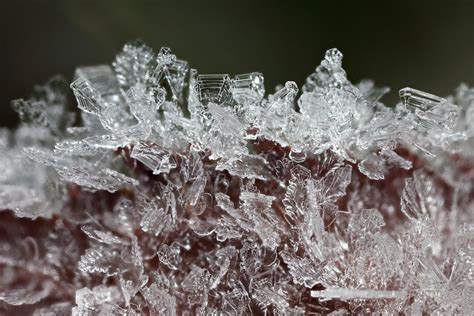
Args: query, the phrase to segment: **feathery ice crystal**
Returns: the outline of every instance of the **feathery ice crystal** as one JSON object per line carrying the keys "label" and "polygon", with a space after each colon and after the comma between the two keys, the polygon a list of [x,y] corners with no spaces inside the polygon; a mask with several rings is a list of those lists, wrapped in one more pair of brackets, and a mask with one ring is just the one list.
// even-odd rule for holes
{"label": "feathery ice crystal", "polygon": [[410,88],[400,90],[401,104],[386,108],[379,100],[390,89],[375,87],[371,80],[352,85],[342,67],[342,53],[331,48],[300,90],[291,80],[265,98],[263,74],[200,74],[164,47],[157,53],[139,41],[127,44],[112,64],[78,68],[71,86],[81,117],[67,107],[65,80],[55,76],[29,99],[12,102],[23,123],[14,131],[0,130],[0,272],[0,311],[39,315],[77,315],[272,314],[276,315],[368,313],[403,314],[439,313],[471,314],[474,294],[474,89],[461,85],[454,96],[443,98]]}

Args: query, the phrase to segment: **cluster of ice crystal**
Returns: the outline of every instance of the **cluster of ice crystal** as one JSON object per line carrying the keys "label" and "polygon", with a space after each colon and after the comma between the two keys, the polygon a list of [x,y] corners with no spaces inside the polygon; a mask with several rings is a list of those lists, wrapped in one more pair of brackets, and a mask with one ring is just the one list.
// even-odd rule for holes
{"label": "cluster of ice crystal", "polygon": [[140,41],[127,44],[112,64],[78,68],[71,86],[80,114],[68,108],[65,81],[58,76],[36,90],[30,99],[12,101],[23,123],[14,131],[0,130],[0,263],[0,311],[42,315],[156,315],[192,314],[209,315],[266,313],[275,315],[369,313],[420,315],[424,313],[471,314],[474,294],[474,124],[474,90],[462,84],[454,96],[443,98],[410,88],[400,90],[401,104],[386,108],[379,100],[390,89],[375,87],[371,80],[352,85],[342,67],[342,54],[336,49],[328,50],[322,62],[307,79],[302,91],[290,80],[265,97],[263,74],[200,74],[165,48],[156,53]]}

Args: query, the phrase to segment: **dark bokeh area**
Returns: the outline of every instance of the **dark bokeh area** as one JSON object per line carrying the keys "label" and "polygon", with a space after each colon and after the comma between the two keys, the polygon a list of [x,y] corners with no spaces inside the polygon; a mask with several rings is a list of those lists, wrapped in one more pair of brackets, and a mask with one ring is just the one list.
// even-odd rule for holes
{"label": "dark bokeh area", "polygon": [[474,85],[474,1],[296,1],[175,1],[120,1],[17,0],[13,1],[1,1],[0,8],[2,22],[0,126],[13,126],[17,124],[17,118],[10,105],[11,99],[29,96],[33,85],[44,82],[54,74],[62,74],[70,79],[76,66],[109,63],[125,42],[139,37],[156,49],[168,45],[179,58],[187,60],[202,73],[242,73],[252,71],[264,72],[266,91],[273,91],[274,86],[294,79],[300,86],[319,63],[326,49],[336,47],[344,53],[344,67],[353,82],[369,77],[379,85],[391,86],[393,92],[384,99],[389,105],[398,102],[397,91],[406,85],[441,95],[448,95],[462,82]]}

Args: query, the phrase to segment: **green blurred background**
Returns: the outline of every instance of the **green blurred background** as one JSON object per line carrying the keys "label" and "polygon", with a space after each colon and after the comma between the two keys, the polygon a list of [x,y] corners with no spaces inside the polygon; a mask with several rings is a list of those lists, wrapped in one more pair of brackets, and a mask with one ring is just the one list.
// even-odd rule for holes
{"label": "green blurred background", "polygon": [[370,77],[379,85],[391,86],[392,92],[384,100],[390,104],[397,103],[398,90],[406,85],[441,95],[449,94],[462,82],[474,85],[474,1],[277,1],[144,1],[124,1],[8,0],[1,0],[0,8],[2,21],[0,126],[14,126],[17,122],[16,114],[11,110],[10,99],[28,97],[34,84],[42,83],[55,74],[62,74],[70,79],[76,66],[111,62],[126,41],[140,38],[156,49],[168,45],[179,58],[187,60],[202,73],[225,72],[232,74],[254,71],[264,72],[266,91],[273,91],[274,86],[294,79],[300,86],[319,63],[326,49],[337,47],[344,53],[344,67],[353,82]]}

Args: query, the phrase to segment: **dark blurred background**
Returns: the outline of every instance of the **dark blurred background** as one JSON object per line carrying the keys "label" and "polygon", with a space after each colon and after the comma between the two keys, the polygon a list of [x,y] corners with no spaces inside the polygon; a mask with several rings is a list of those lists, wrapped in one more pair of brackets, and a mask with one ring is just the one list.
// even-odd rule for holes
{"label": "dark blurred background", "polygon": [[0,0],[1,28],[1,81],[0,126],[13,126],[17,124],[16,114],[11,110],[10,99],[28,97],[34,84],[45,82],[51,76],[59,73],[70,79],[76,66],[111,62],[126,41],[140,38],[156,49],[168,45],[179,58],[187,60],[202,73],[225,72],[232,74],[254,71],[264,72],[266,91],[273,91],[274,86],[294,79],[300,86],[319,63],[326,49],[336,47],[344,53],[344,67],[353,82],[370,77],[379,85],[391,86],[392,92],[384,99],[388,103],[397,103],[399,89],[407,85],[441,95],[449,94],[462,82],[474,85],[474,1],[305,1],[192,1],[186,2],[174,0],[162,1],[129,0],[94,1],[38,0]]}

